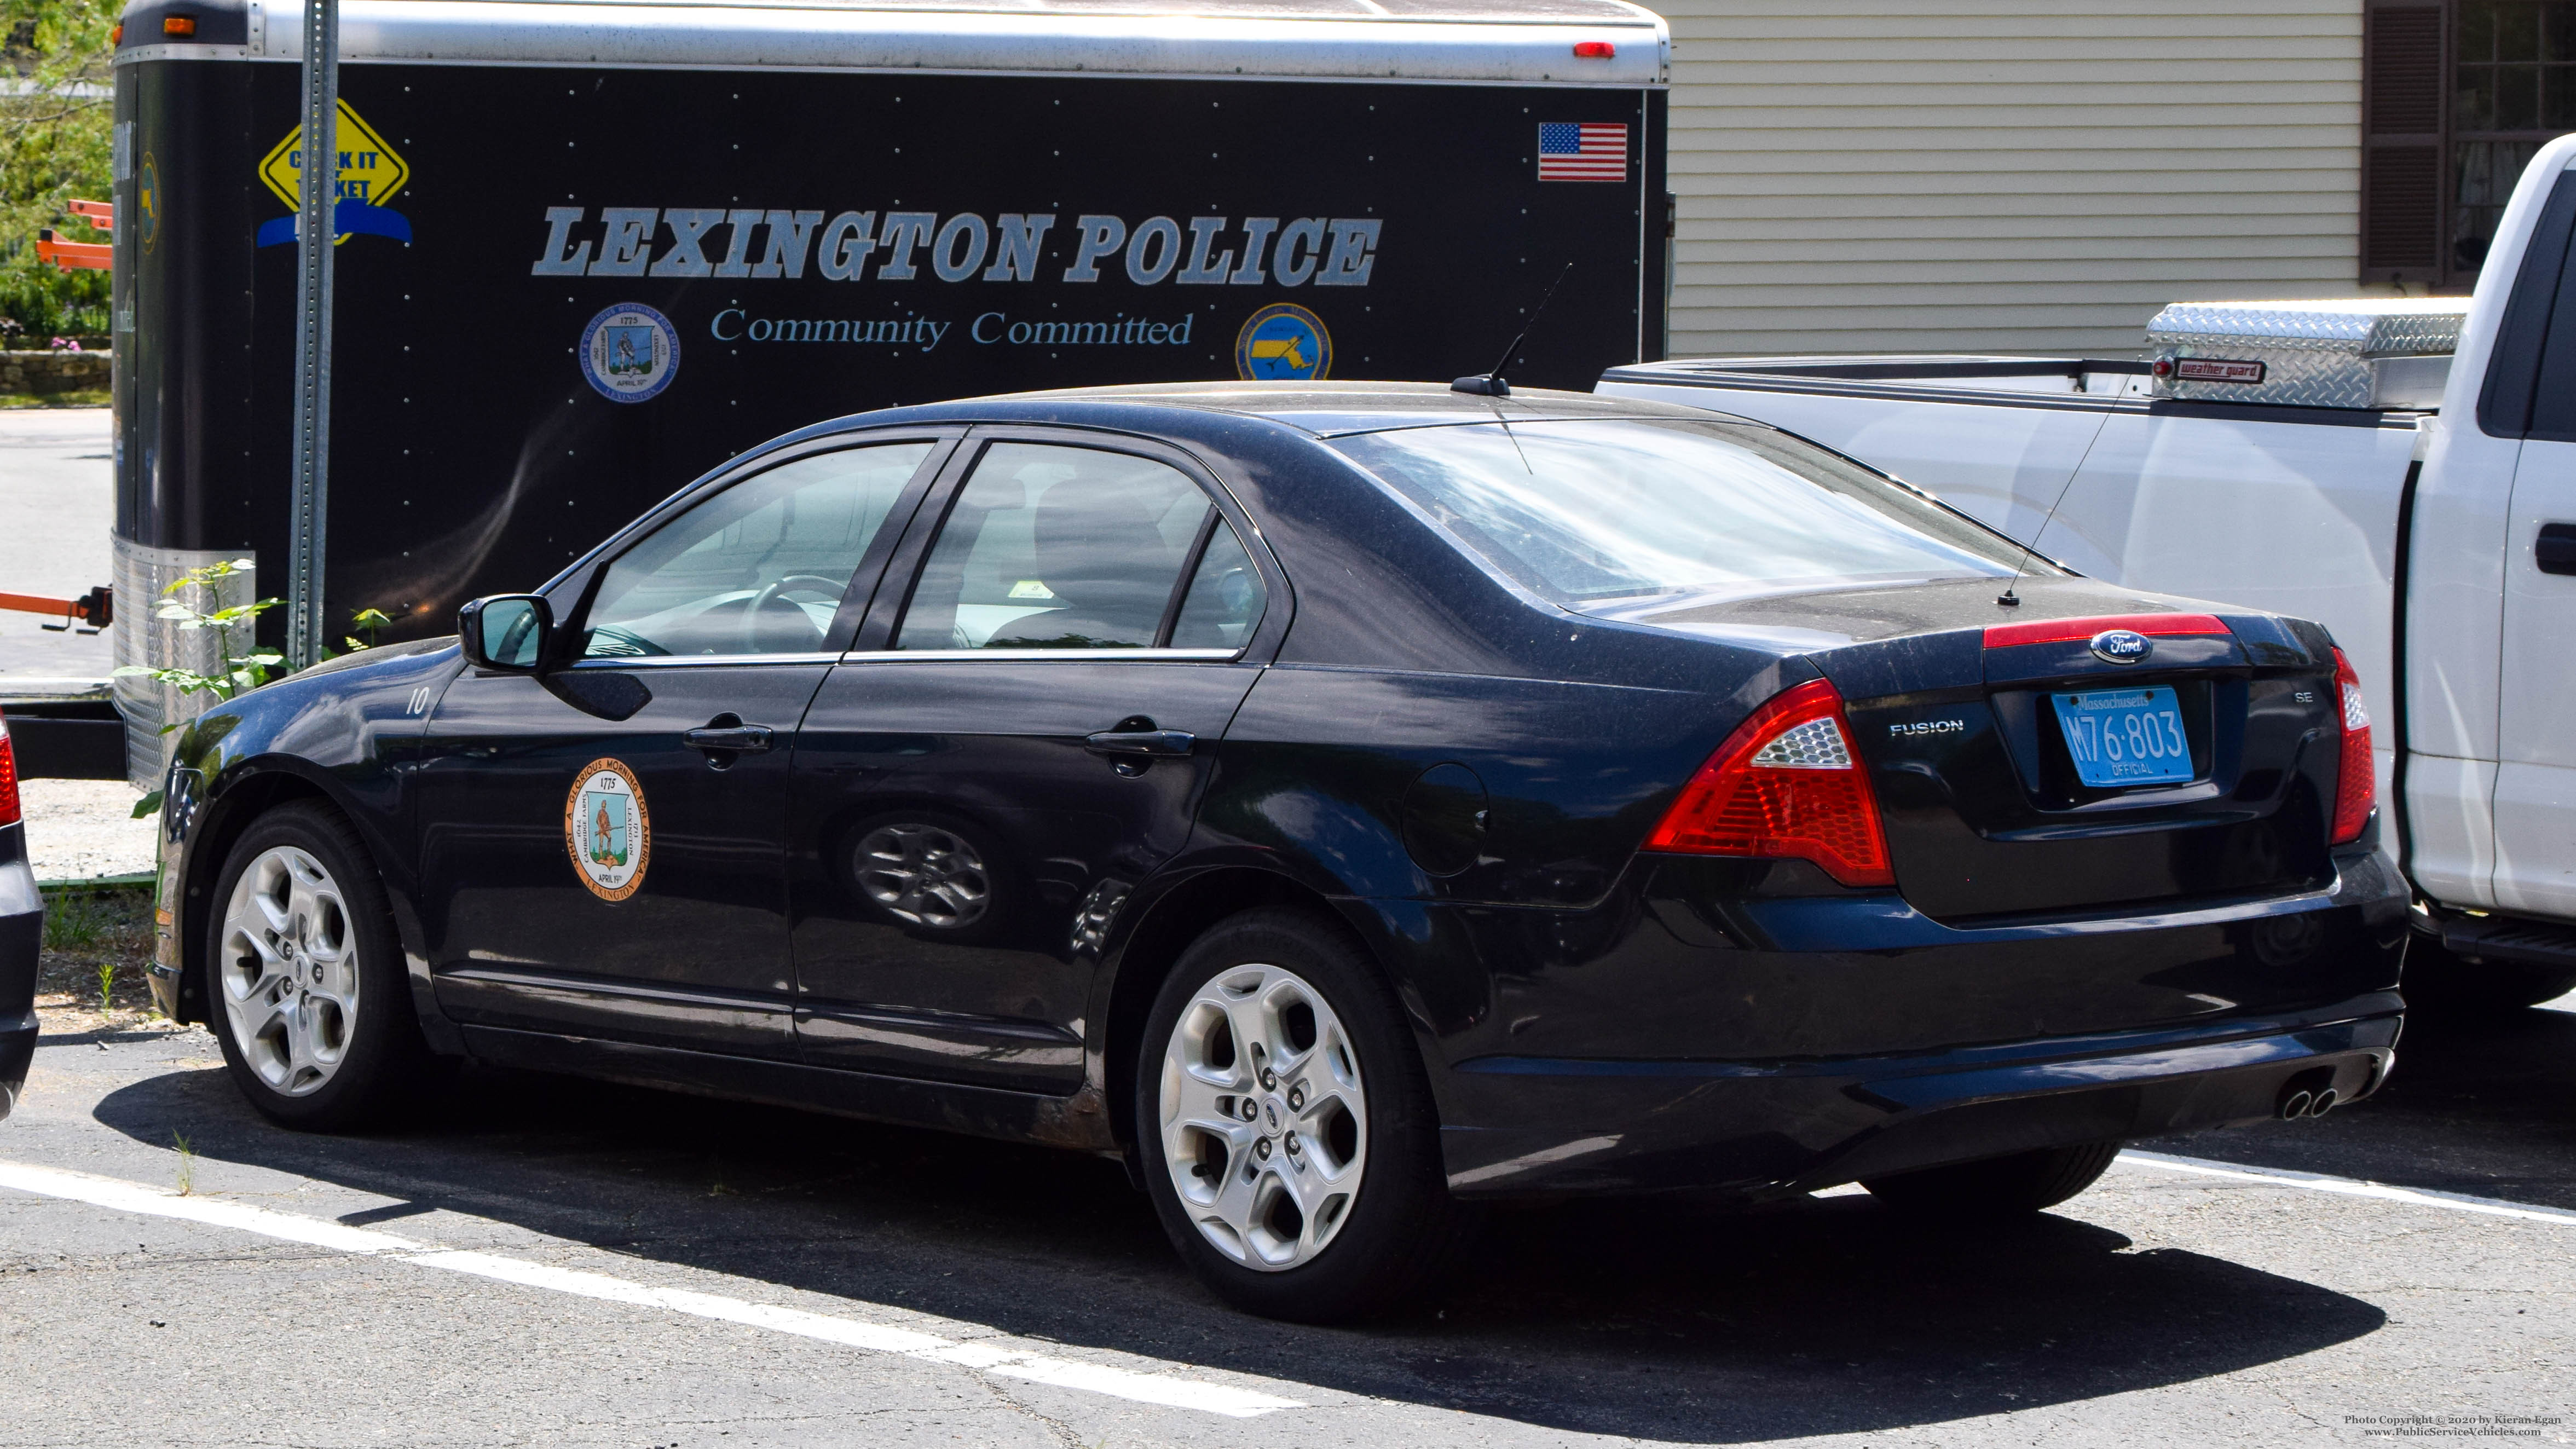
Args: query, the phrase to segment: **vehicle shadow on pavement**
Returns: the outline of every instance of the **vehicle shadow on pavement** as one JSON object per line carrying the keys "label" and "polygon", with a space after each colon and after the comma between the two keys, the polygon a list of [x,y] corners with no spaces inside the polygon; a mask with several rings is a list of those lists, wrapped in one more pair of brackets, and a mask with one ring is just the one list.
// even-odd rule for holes
{"label": "vehicle shadow on pavement", "polygon": [[1569,1430],[1698,1443],[1885,1430],[2183,1383],[2295,1357],[2378,1330],[2380,1309],[2337,1292],[2199,1253],[2134,1246],[2120,1234],[2054,1215],[2000,1240],[1972,1241],[1909,1227],[1863,1196],[1808,1200],[1748,1213],[1682,1202],[1571,1205],[1499,1214],[1459,1279],[1408,1316],[1355,1329],[1272,1324],[1224,1309],[1189,1278],[1119,1165],[1097,1158],[529,1073],[469,1067],[453,1091],[400,1130],[363,1138],[297,1135],[256,1118],[222,1071],[178,1071],[113,1091],[95,1110],[99,1122],[159,1147],[183,1131],[200,1158],[258,1165],[401,1200],[349,1219],[434,1238],[436,1210],[454,1210],[634,1257],[987,1325],[1003,1331]]}
{"label": "vehicle shadow on pavement", "polygon": [[2251,1129],[2205,1132],[2141,1142],[2152,1150],[2576,1210],[2576,1010],[2535,1009],[2487,1013],[2429,1008],[2410,1011],[2390,1080],[2373,1098],[2318,1122],[2273,1124]]}

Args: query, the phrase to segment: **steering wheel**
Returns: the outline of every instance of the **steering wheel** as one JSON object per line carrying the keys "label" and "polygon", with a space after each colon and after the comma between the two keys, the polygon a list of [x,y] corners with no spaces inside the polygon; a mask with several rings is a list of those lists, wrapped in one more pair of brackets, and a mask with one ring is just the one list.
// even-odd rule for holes
{"label": "steering wheel", "polygon": [[[796,595],[808,596],[819,602],[837,605],[847,589],[847,582],[814,575],[788,575],[764,587],[750,602],[743,617],[742,642],[746,653],[770,652],[762,642],[762,622],[768,611],[781,602],[794,606]],[[823,631],[814,629],[805,643],[808,648],[820,645]],[[798,622],[813,630],[810,620],[800,608],[795,610]]]}

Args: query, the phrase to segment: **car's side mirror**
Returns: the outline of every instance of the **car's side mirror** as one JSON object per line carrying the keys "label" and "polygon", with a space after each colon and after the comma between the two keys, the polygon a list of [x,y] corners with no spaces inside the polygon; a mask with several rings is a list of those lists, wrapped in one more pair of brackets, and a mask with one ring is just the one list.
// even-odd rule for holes
{"label": "car's side mirror", "polygon": [[500,595],[476,599],[464,605],[459,614],[460,643],[467,661],[480,668],[511,673],[535,673],[544,659],[552,626],[551,609],[546,599],[535,595]]}

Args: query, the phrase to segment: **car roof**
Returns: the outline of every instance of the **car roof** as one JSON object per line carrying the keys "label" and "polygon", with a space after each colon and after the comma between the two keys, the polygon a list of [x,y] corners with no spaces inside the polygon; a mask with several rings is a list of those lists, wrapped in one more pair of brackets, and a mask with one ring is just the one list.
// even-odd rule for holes
{"label": "car roof", "polygon": [[1128,406],[1175,407],[1261,418],[1323,437],[1405,428],[1486,422],[1616,418],[1746,421],[1710,410],[1553,389],[1516,388],[1504,398],[1460,393],[1443,383],[1375,381],[1232,381],[1118,385],[1007,394],[949,404],[948,408],[973,408],[976,404],[1086,402]]}

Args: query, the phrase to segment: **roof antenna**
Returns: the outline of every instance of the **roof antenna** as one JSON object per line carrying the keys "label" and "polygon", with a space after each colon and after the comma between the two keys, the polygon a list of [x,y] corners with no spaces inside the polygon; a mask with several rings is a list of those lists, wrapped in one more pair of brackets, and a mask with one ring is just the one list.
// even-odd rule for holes
{"label": "roof antenna", "polygon": [[1996,598],[1997,605],[2008,608],[2018,607],[2022,603],[2017,594],[2017,585],[2035,552],[2037,541],[2041,538],[2074,480],[2075,474],[2071,472],[2037,530],[2025,544],[2013,576],[2005,591]]}
{"label": "roof antenna", "polygon": [[1996,600],[1997,605],[2008,608],[2018,607],[2022,603],[2017,594],[2018,582],[2035,553],[2036,544],[2042,537],[2089,458],[2091,452],[2106,428],[2113,413],[2106,409],[2096,431],[2056,495],[2039,528],[2025,545],[2014,574],[2006,589]]}
{"label": "roof antenna", "polygon": [[1486,374],[1461,377],[1452,382],[1451,390],[1458,393],[1494,397],[1510,396],[1511,390],[1502,373],[1575,264],[1570,260],[1561,271],[1525,324],[1521,333],[1512,340],[1493,369]]}

